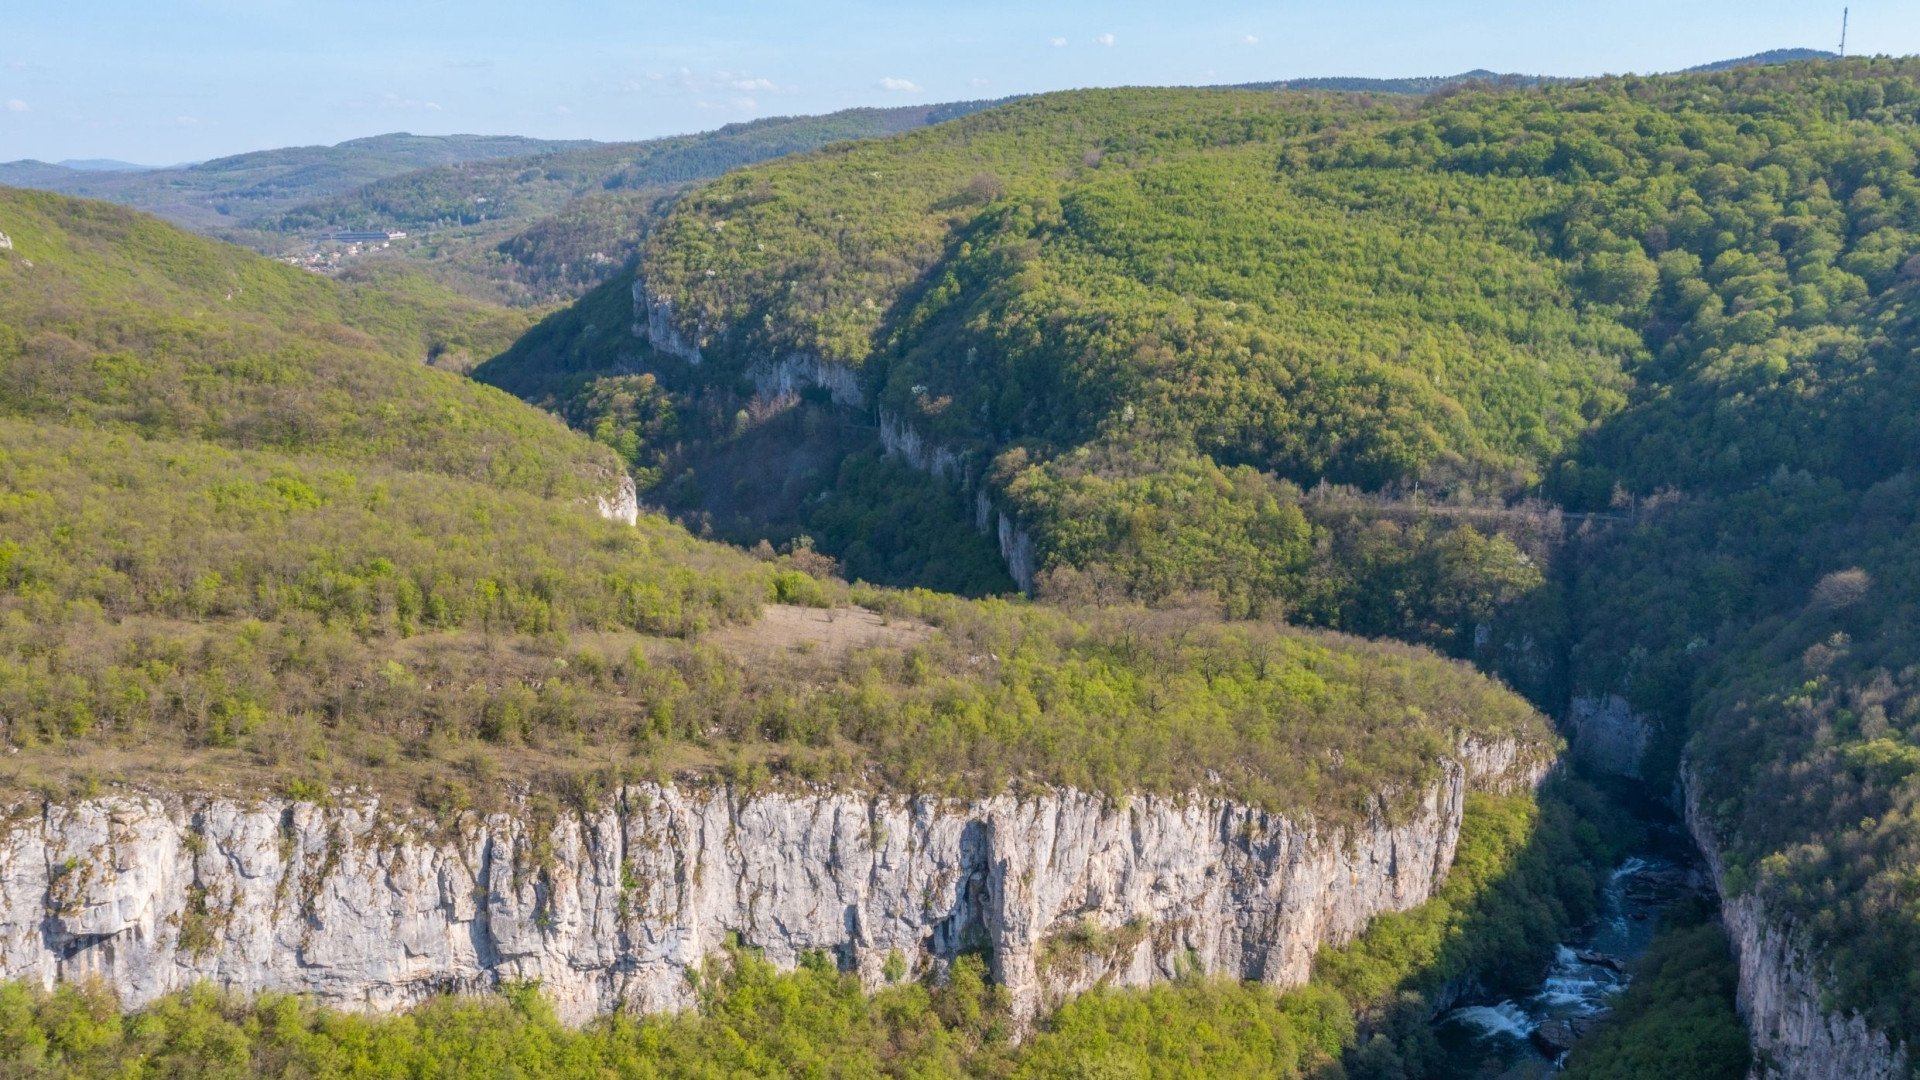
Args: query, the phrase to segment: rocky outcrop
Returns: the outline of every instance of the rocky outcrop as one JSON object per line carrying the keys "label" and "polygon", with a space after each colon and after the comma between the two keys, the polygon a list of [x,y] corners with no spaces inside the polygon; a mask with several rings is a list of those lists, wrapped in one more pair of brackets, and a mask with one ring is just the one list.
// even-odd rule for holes
{"label": "rocky outcrop", "polygon": [[1024,593],[1032,594],[1038,565],[1033,537],[1005,512],[995,508],[983,482],[968,469],[965,457],[949,448],[932,442],[900,417],[884,409],[880,413],[880,433],[883,449],[921,471],[974,490],[976,529],[994,538],[1009,574]]}
{"label": "rocky outcrop", "polygon": [[[745,373],[759,397],[774,401],[814,386],[826,390],[835,404],[862,409],[867,402],[855,369],[808,352],[793,351],[779,359],[758,361],[748,365]],[[883,409],[879,415],[880,438],[885,451],[932,475],[966,487],[980,485],[980,497],[985,499],[984,486],[977,477],[970,476],[962,455],[930,441],[897,415]],[[697,365],[704,359],[697,341],[677,328],[670,298],[651,295],[637,276],[632,285],[633,320],[632,335],[650,342],[655,349]],[[976,526],[995,538],[1011,577],[1024,592],[1032,593],[1037,566],[1032,536],[1002,511],[991,519],[983,513]]]}
{"label": "rocky outcrop", "polygon": [[[879,434],[883,449],[887,454],[900,458],[918,470],[952,482],[963,483],[968,479],[961,456],[949,448],[931,443],[916,429],[889,410],[881,409],[879,413]],[[979,497],[984,498],[985,494],[982,487]],[[986,525],[981,523],[981,531],[986,531]]]}
{"label": "rocky outcrop", "polygon": [[[768,401],[797,393],[810,386],[826,389],[835,403],[858,408],[866,402],[854,368],[831,362],[811,352],[795,351],[781,358],[749,364],[745,374],[753,383],[757,394]],[[632,336],[649,342],[655,350],[679,358],[692,365],[700,365],[705,358],[700,345],[705,328],[696,326],[690,336],[676,324],[671,297],[651,295],[642,280],[636,276],[631,289],[633,311]]]}
{"label": "rocky outcrop", "polygon": [[856,372],[851,367],[826,361],[815,354],[795,351],[776,361],[766,361],[750,365],[747,373],[760,397],[771,400],[798,393],[809,387],[818,387],[827,391],[836,404],[856,408],[863,406],[865,401]]}
{"label": "rocky outcrop", "polygon": [[[1723,895],[1722,916],[1739,962],[1738,1004],[1751,1032],[1755,1049],[1754,1080],[1906,1080],[1909,1075],[1909,1050],[1872,1029],[1860,1015],[1831,1013],[1822,1008],[1823,982],[1810,945],[1801,929],[1771,915],[1759,894]],[[1698,784],[1686,769],[1686,823],[1706,857],[1717,883],[1725,881],[1723,860],[1718,841],[1697,802]]]}
{"label": "rocky outcrop", "polygon": [[679,358],[692,365],[703,363],[703,355],[696,340],[683,334],[674,322],[672,301],[670,297],[651,297],[641,279],[636,277],[632,285],[633,321],[630,333],[636,338],[648,341],[655,350]]}
{"label": "rocky outcrop", "polygon": [[1410,805],[1335,829],[1212,798],[1137,797],[1119,802],[1072,790],[958,801],[825,791],[747,793],[722,787],[632,786],[599,810],[540,824],[508,813],[444,827],[352,797],[333,805],[113,795],[64,805],[17,805],[0,834],[0,977],[41,981],[99,976],[132,1007],[202,979],[241,991],[300,991],[337,1006],[381,1010],[408,1005],[436,992],[488,989],[508,980],[537,980],[570,1020],[613,1009],[668,1010],[692,1003],[687,974],[734,935],[783,967],[818,949],[877,985],[887,969],[936,970],[962,951],[984,947],[1022,1014],[1101,981],[1139,985],[1196,968],[1285,986],[1306,979],[1315,949],[1352,938],[1373,915],[1422,903],[1452,863],[1466,790],[1536,783],[1544,766],[1512,745],[1467,745]]}
{"label": "rocky outcrop", "polygon": [[1573,758],[1603,773],[1635,778],[1640,778],[1642,762],[1651,736],[1651,721],[1635,711],[1624,697],[1617,693],[1574,696],[1568,710],[1569,755]]}
{"label": "rocky outcrop", "polygon": [[1032,595],[1034,588],[1036,565],[1036,559],[1032,537],[1025,529],[1020,527],[1003,511],[998,513],[997,528],[996,532],[999,550],[1010,575],[1023,592]]}
{"label": "rocky outcrop", "polygon": [[636,484],[630,476],[622,474],[618,479],[613,494],[595,497],[596,508],[601,516],[610,520],[622,522],[630,526],[637,526],[639,517],[639,507]]}

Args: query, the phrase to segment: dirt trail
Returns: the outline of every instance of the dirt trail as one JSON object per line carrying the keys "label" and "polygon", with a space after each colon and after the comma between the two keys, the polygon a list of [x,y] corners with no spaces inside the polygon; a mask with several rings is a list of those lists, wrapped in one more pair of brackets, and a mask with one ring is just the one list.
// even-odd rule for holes
{"label": "dirt trail", "polygon": [[752,625],[731,627],[711,635],[710,640],[741,659],[762,658],[797,652],[834,659],[854,649],[885,645],[906,645],[930,637],[933,628],[921,622],[886,617],[861,607],[825,609],[771,603],[763,608],[761,619]]}

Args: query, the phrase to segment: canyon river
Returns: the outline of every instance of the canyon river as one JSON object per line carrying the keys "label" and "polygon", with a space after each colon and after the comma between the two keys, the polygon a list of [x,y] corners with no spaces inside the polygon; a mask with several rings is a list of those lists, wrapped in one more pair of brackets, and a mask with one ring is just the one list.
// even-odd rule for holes
{"label": "canyon river", "polygon": [[1450,1062],[1449,1076],[1494,1080],[1527,1080],[1559,1072],[1568,1046],[1593,1028],[1630,981],[1624,968],[1641,955],[1658,930],[1662,915],[1676,900],[1706,891],[1706,867],[1678,820],[1636,799],[1647,838],[1637,852],[1613,869],[1603,887],[1599,915],[1559,948],[1542,981],[1527,994],[1495,1000],[1470,997],[1436,1018],[1436,1034]]}

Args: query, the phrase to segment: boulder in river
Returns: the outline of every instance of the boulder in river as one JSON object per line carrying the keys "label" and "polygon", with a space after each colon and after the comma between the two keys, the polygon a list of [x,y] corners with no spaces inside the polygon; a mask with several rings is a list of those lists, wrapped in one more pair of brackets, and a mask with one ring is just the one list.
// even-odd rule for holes
{"label": "boulder in river", "polygon": [[1576,1040],[1584,1040],[1602,1025],[1608,1013],[1607,1009],[1593,1014],[1576,1016],[1569,1020],[1568,1024]]}
{"label": "boulder in river", "polygon": [[1618,973],[1624,973],[1626,966],[1626,962],[1617,956],[1597,951],[1583,950],[1576,953],[1576,958],[1582,963],[1603,967]]}
{"label": "boulder in river", "polygon": [[1539,1050],[1551,1059],[1557,1059],[1572,1048],[1578,1038],[1569,1020],[1552,1019],[1542,1023],[1530,1033],[1530,1039]]}

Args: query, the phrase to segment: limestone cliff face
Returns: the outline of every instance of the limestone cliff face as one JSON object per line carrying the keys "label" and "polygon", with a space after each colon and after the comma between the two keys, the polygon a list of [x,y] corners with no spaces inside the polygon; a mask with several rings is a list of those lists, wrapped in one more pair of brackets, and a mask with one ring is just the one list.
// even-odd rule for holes
{"label": "limestone cliff face", "polygon": [[998,512],[996,536],[1000,553],[1012,578],[1024,593],[1031,595],[1034,589],[1036,569],[1036,556],[1031,534],[1019,526],[1004,512]]}
{"label": "limestone cliff face", "polygon": [[1072,790],[961,801],[822,791],[747,794],[722,787],[632,786],[598,811],[539,825],[507,813],[445,829],[360,799],[331,805],[118,795],[62,805],[16,805],[0,833],[0,977],[51,981],[94,975],[108,980],[133,1007],[201,979],[242,991],[295,990],[343,1007],[391,1010],[443,990],[475,990],[537,978],[570,1020],[613,1009],[668,1010],[691,1004],[687,973],[734,934],[786,966],[807,950],[826,950],[874,985],[894,954],[919,973],[983,945],[1023,1014],[1100,981],[1143,985],[1191,967],[1284,985],[1305,980],[1315,948],[1353,937],[1373,915],[1424,902],[1452,863],[1466,790],[1537,783],[1543,759],[1511,744],[1465,745],[1407,811],[1331,829],[1219,800],[1139,797],[1119,803]]}
{"label": "limestone cliff face", "polygon": [[815,354],[795,351],[776,361],[765,361],[750,365],[746,373],[754,384],[756,393],[765,399],[774,399],[812,387],[824,388],[836,404],[857,408],[864,406],[865,399],[855,371],[848,366],[824,360]]}
{"label": "limestone cliff face", "polygon": [[1037,557],[1032,536],[1006,513],[993,507],[985,485],[976,475],[965,456],[926,438],[908,422],[883,408],[879,416],[879,429],[883,450],[921,471],[974,490],[976,503],[975,523],[978,530],[995,538],[1010,575],[1023,592],[1032,594],[1037,566]]}
{"label": "limestone cliff face", "polygon": [[[746,373],[760,396],[771,399],[794,393],[813,385],[826,389],[836,403],[858,408],[865,403],[856,372],[846,365],[834,363],[812,353],[796,351],[782,357],[749,364]],[[636,338],[647,341],[657,350],[697,366],[705,361],[701,346],[705,328],[696,325],[690,334],[677,325],[671,297],[651,295],[642,280],[636,277],[631,288],[633,318],[630,332]]]}
{"label": "limestone cliff face", "polygon": [[1569,756],[1605,773],[1639,779],[1643,760],[1651,735],[1651,722],[1633,709],[1622,695],[1609,693],[1577,696],[1572,699],[1568,713]]}
{"label": "limestone cliff face", "polygon": [[[776,399],[814,386],[826,390],[836,404],[859,409],[868,404],[855,369],[809,352],[795,351],[782,357],[754,361],[744,372],[762,398]],[[879,414],[880,438],[885,451],[930,474],[965,487],[981,485],[962,454],[932,442],[899,416],[882,408]],[[702,328],[696,327],[691,337],[675,324],[671,299],[651,295],[638,277],[632,285],[632,336],[649,342],[658,350],[696,365],[704,361],[699,342]],[[1027,594],[1033,591],[1037,560],[1032,536],[1004,512],[995,511],[990,517],[983,512],[977,528],[995,538],[1011,577]],[[985,499],[984,486],[978,486],[980,497]]]}
{"label": "limestone cliff face", "polygon": [[617,478],[613,494],[595,497],[596,507],[601,516],[610,520],[622,522],[630,526],[638,526],[639,508],[636,485],[630,476],[623,474]]}
{"label": "limestone cliff face", "polygon": [[900,458],[917,470],[957,483],[964,483],[969,479],[961,456],[949,448],[930,442],[917,429],[894,413],[883,408],[879,413],[879,431],[882,447],[887,454]]}
{"label": "limestone cliff face", "polygon": [[698,328],[692,338],[683,334],[675,324],[671,297],[650,297],[643,281],[636,277],[632,285],[633,319],[631,330],[633,337],[648,341],[656,350],[682,359],[690,364],[697,365],[703,362],[703,355],[697,342]]}
{"label": "limestone cliff face", "polygon": [[[1738,1004],[1752,1035],[1756,1053],[1755,1080],[1905,1080],[1909,1075],[1909,1051],[1904,1045],[1893,1045],[1885,1034],[1871,1029],[1862,1016],[1831,1014],[1822,1009],[1823,983],[1803,932],[1771,914],[1762,898],[1752,892],[1738,896],[1723,896],[1723,919],[1739,960]],[[1717,882],[1723,880],[1723,860],[1713,831],[1701,812],[1690,768],[1687,774],[1686,816],[1690,831],[1709,861]]]}

